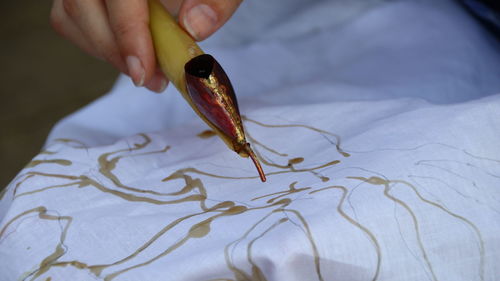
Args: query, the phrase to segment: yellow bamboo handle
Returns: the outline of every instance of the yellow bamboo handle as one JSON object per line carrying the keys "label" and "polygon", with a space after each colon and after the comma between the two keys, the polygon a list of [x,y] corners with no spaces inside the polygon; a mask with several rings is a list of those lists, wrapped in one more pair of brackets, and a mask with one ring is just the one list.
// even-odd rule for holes
{"label": "yellow bamboo handle", "polygon": [[149,0],[150,26],[152,36],[157,59],[163,72],[167,77],[184,96],[186,98],[187,93],[185,80],[184,67],[188,61],[197,56],[203,54],[203,52],[192,38],[180,27],[176,21],[168,12],[158,0]]}

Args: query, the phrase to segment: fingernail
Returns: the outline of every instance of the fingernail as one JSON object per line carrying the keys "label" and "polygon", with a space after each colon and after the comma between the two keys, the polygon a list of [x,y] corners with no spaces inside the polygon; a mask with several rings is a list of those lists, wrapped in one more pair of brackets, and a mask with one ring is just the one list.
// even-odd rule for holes
{"label": "fingernail", "polygon": [[160,93],[164,91],[168,83],[163,74],[158,74],[157,72],[147,84],[147,88],[157,93]]}
{"label": "fingernail", "polygon": [[145,78],[145,71],[140,61],[137,57],[133,56],[127,56],[126,61],[127,65],[129,74],[132,79],[132,80],[137,87],[143,86]]}
{"label": "fingernail", "polygon": [[209,36],[212,32],[216,25],[218,20],[217,15],[213,9],[209,6],[205,4],[199,4],[189,10],[183,20],[184,26],[194,39],[201,40]]}

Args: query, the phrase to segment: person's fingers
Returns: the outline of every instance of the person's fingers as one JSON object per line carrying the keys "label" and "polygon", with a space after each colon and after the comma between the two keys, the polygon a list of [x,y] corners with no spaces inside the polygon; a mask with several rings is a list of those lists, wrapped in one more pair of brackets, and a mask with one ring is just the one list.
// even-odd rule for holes
{"label": "person's fingers", "polygon": [[168,81],[161,70],[158,68],[156,68],[155,72],[151,79],[146,83],[145,82],[145,87],[152,91],[157,92],[155,93],[160,93],[164,91],[168,84]]}
{"label": "person's fingers", "polygon": [[129,74],[136,85],[142,85],[149,81],[155,72],[155,55],[152,40],[149,29],[149,17],[147,0],[105,0],[109,18],[110,25],[116,39],[121,56],[125,59]]}
{"label": "person's fingers", "polygon": [[63,0],[54,0],[51,11],[50,18],[50,23],[52,27],[58,34],[67,39],[85,52],[93,56],[99,57],[99,55],[85,37],[81,31],[75,23],[69,17],[66,13],[63,6]]}
{"label": "person's fingers", "polygon": [[243,0],[185,0],[179,12],[179,21],[181,24],[190,34],[195,40],[199,41],[203,40],[212,34],[222,26],[232,15],[236,10],[242,1]]}
{"label": "person's fingers", "polygon": [[[144,85],[151,90],[158,92],[164,91],[168,81],[161,72],[156,69],[156,61],[149,26],[149,20],[147,0],[54,0],[51,22],[56,31],[90,54],[105,59],[121,71],[130,75],[136,85],[140,86]],[[171,0],[167,6],[170,12],[179,10],[178,16],[180,24],[197,40],[202,40],[209,36],[224,24],[232,16],[242,0],[186,0],[180,4],[182,0]]]}
{"label": "person's fingers", "polygon": [[172,16],[177,17],[179,11],[182,4],[184,0],[160,0],[160,1],[163,5],[169,12]]}
{"label": "person's fingers", "polygon": [[78,27],[97,54],[104,59],[112,64],[123,73],[128,73],[125,63],[121,56],[113,33],[109,23],[106,9],[103,2],[100,0],[63,0],[63,6],[66,13]]}

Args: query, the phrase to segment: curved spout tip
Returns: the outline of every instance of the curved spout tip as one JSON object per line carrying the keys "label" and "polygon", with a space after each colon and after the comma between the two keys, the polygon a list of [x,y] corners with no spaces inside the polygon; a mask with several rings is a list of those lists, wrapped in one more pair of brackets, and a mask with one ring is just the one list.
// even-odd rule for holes
{"label": "curved spout tip", "polygon": [[250,147],[250,144],[247,143],[245,146],[245,151],[250,157],[258,171],[260,178],[262,182],[266,182],[266,178],[265,174],[257,157],[253,151]]}

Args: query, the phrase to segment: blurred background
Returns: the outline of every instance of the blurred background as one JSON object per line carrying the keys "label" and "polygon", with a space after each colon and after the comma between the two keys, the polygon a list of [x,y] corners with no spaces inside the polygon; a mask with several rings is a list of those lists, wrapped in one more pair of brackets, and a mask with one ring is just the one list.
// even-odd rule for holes
{"label": "blurred background", "polygon": [[57,35],[50,27],[49,16],[52,1],[28,0],[24,1],[0,1],[1,22],[0,27],[0,60],[1,64],[0,87],[0,191],[4,188],[15,176],[40,150],[52,126],[60,119],[104,94],[109,90],[118,74],[111,66],[88,56]]}

